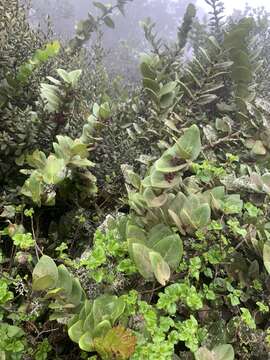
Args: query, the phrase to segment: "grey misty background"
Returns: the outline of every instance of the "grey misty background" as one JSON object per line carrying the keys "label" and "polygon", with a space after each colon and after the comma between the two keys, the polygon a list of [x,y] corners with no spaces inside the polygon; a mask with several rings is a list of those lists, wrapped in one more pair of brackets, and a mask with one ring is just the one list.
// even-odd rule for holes
{"label": "grey misty background", "polygon": [[[113,19],[115,23],[115,29],[111,29],[105,26],[101,29],[102,35],[101,43],[106,53],[104,60],[108,73],[114,76],[121,76],[130,81],[135,82],[139,79],[138,64],[139,53],[149,51],[148,44],[144,37],[145,36],[139,22],[149,17],[156,23],[156,29],[158,36],[167,41],[172,42],[176,40],[176,36],[177,28],[181,23],[186,8],[189,3],[193,3],[197,9],[197,16],[195,22],[197,25],[197,31],[200,32],[200,26],[206,27],[209,7],[204,0],[133,0],[133,2],[126,4],[125,17],[120,14],[114,14]],[[65,41],[71,38],[74,33],[74,27],[79,21],[87,18],[87,14],[90,13],[95,15],[100,13],[98,9],[93,5],[91,0],[30,0],[29,18],[32,25],[45,28],[48,20],[51,22],[55,37]],[[248,11],[248,6],[245,0],[224,0],[225,12],[227,16],[240,17],[245,15]],[[270,12],[270,0],[249,0],[249,5],[254,8],[263,6]],[[98,0],[105,4],[114,3],[112,0]],[[85,45],[90,48],[93,43],[97,39],[91,39],[89,44]],[[192,40],[187,50],[188,57],[192,46]]]}

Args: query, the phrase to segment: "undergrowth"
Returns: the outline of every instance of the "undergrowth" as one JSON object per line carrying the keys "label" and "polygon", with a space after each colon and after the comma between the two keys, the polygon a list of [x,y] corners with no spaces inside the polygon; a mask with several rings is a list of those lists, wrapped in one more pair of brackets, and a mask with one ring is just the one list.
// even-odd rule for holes
{"label": "undergrowth", "polygon": [[[0,360],[44,359],[216,360],[267,360],[270,349],[270,325],[269,321],[270,291],[269,285],[270,263],[270,155],[269,52],[269,16],[263,9],[247,11],[238,18],[224,18],[222,1],[208,0],[210,18],[208,28],[198,22],[195,5],[190,4],[178,26],[175,43],[167,44],[155,30],[155,24],[148,18],[140,23],[153,52],[140,55],[140,85],[125,84],[117,78],[111,79],[104,65],[101,29],[103,25],[113,29],[116,25],[113,19],[114,12],[123,12],[130,0],[118,0],[112,5],[94,2],[99,14],[96,18],[90,14],[77,25],[74,37],[65,45],[53,37],[49,26],[47,34],[32,29],[28,22],[27,11],[17,0],[4,0],[0,6],[0,117],[0,246]],[[187,47],[193,47],[193,56],[186,58]]]}

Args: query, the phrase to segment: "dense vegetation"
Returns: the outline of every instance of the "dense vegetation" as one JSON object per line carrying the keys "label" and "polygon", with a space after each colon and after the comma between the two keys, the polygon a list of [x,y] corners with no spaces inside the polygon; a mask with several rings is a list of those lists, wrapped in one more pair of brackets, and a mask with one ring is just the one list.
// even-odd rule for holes
{"label": "dense vegetation", "polygon": [[[170,43],[157,33],[154,23],[148,18],[141,23],[145,38],[152,50],[140,57],[140,81],[126,84],[105,66],[101,30],[103,26],[115,29],[114,14],[124,13],[132,0],[117,0],[111,5],[93,2],[100,15],[91,15],[79,22],[72,38],[67,43],[55,39],[49,23],[46,31],[29,26],[27,9],[17,0],[2,0],[0,6],[0,329],[0,360],[36,359],[194,360],[267,360],[270,352],[270,201],[270,107],[269,98],[270,50],[270,16],[262,9],[248,9],[237,17],[224,18],[221,0],[205,0],[209,7],[209,25],[200,24],[193,4],[188,5],[175,35],[175,41]],[[187,55],[187,48],[192,48],[192,56]]]}

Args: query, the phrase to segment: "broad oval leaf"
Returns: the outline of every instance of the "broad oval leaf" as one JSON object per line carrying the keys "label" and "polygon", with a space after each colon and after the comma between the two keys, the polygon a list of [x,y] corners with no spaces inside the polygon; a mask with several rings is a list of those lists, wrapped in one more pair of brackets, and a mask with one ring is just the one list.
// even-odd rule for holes
{"label": "broad oval leaf", "polygon": [[269,275],[270,273],[270,241],[268,241],[264,244],[263,249],[263,259],[264,265]]}
{"label": "broad oval leaf", "polygon": [[32,286],[34,291],[38,291],[47,290],[51,289],[55,287],[58,279],[58,269],[55,263],[49,256],[43,255],[38,262],[35,267],[33,271],[32,277],[33,279],[33,284]]}
{"label": "broad oval leaf", "polygon": [[149,256],[153,271],[156,278],[161,285],[165,286],[168,281],[169,281],[170,277],[170,268],[166,261],[164,261],[163,257],[158,253],[154,251],[149,252]]}
{"label": "broad oval leaf", "polygon": [[93,340],[90,332],[85,332],[83,336],[82,335],[79,341],[79,347],[84,351],[89,352],[94,351]]}
{"label": "broad oval leaf", "polygon": [[82,337],[84,333],[83,328],[83,320],[79,320],[68,329],[68,334],[71,340],[76,343],[79,343],[80,338]]}
{"label": "broad oval leaf", "polygon": [[180,262],[183,255],[183,246],[182,241],[179,235],[177,234],[173,234],[166,237],[160,239],[152,248],[157,252],[162,255],[163,259],[167,262],[171,269],[176,269]]}
{"label": "broad oval leaf", "polygon": [[198,127],[195,124],[185,131],[183,135],[179,138],[176,144],[177,144],[177,150],[180,156],[186,160],[195,160],[199,155],[201,151],[201,144],[200,131]]}
{"label": "broad oval leaf", "polygon": [[147,280],[153,280],[154,276],[151,261],[149,255],[149,254],[151,250],[144,245],[142,244],[137,243],[133,243],[132,248],[133,258],[137,268],[141,275]]}
{"label": "broad oval leaf", "polygon": [[214,354],[214,359],[217,360],[234,360],[234,350],[232,346],[228,344],[223,344],[225,345],[220,345],[214,348],[212,351]]}
{"label": "broad oval leaf", "polygon": [[112,19],[110,18],[112,17],[106,16],[104,19],[104,23],[110,28],[114,29],[115,27],[115,25]]}

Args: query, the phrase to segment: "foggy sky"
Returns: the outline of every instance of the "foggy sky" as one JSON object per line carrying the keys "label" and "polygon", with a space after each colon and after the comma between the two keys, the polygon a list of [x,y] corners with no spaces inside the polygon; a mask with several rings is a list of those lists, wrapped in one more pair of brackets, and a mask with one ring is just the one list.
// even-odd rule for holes
{"label": "foggy sky", "polygon": [[[251,6],[253,7],[264,6],[269,12],[270,10],[270,0],[224,0],[225,8],[226,12],[228,15],[232,13],[233,11],[233,9],[242,9],[244,8],[246,3]],[[204,0],[197,0],[197,5],[203,8],[209,7],[205,4]]]}

